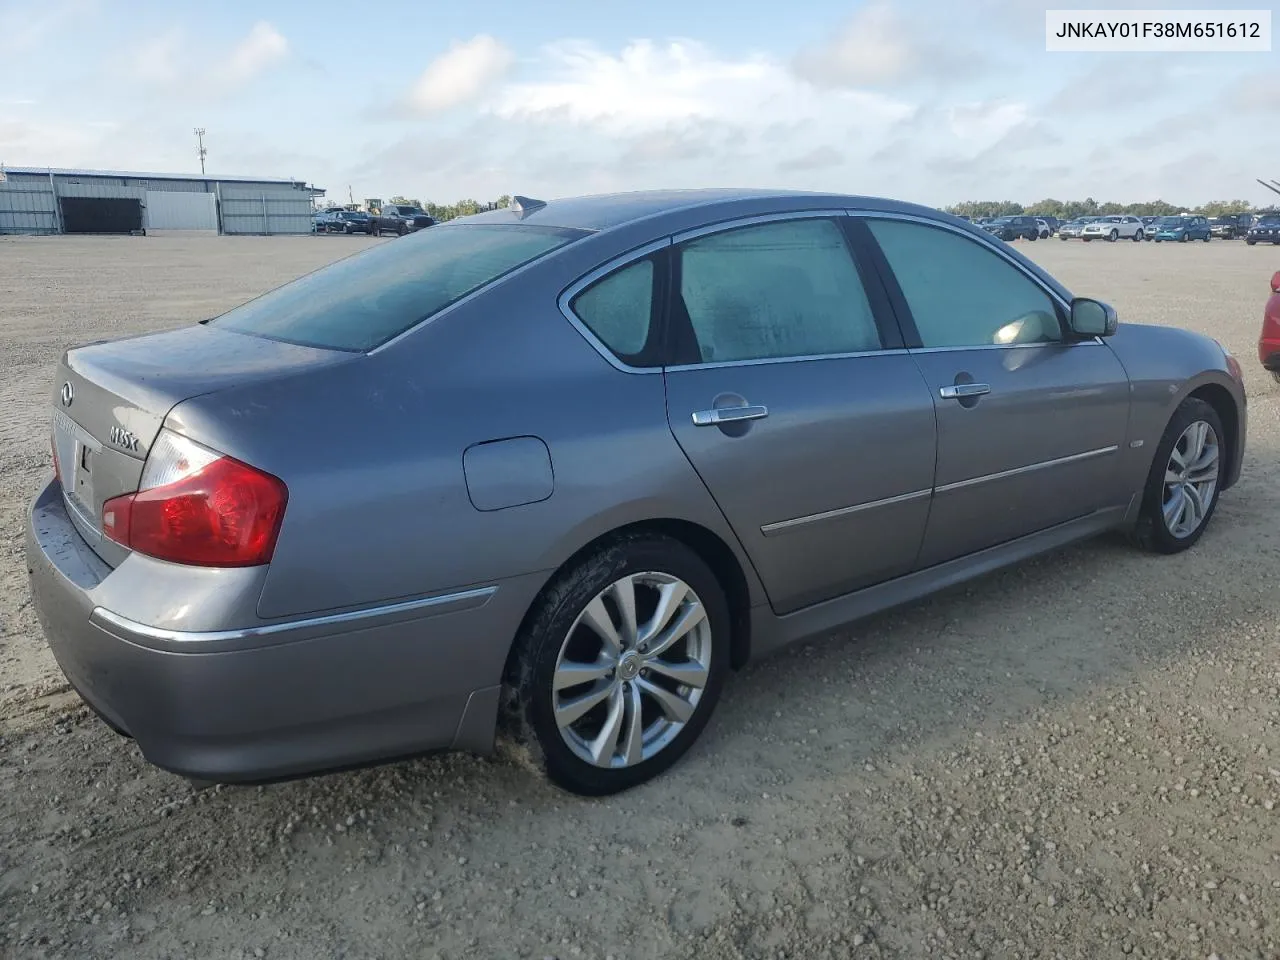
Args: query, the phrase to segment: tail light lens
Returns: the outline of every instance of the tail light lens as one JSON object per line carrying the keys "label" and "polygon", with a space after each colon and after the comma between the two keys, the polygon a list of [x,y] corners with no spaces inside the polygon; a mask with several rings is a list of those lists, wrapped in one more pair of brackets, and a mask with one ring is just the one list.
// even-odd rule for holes
{"label": "tail light lens", "polygon": [[230,567],[261,565],[271,560],[287,501],[287,488],[280,479],[165,429],[160,432],[146,460],[139,491],[106,501],[101,511],[104,535],[130,549],[166,561],[199,566]]}

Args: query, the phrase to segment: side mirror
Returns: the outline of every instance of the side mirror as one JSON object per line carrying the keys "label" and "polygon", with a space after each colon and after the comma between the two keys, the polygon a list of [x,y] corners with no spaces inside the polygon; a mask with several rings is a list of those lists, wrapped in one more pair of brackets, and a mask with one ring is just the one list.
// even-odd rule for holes
{"label": "side mirror", "polygon": [[1118,317],[1114,308],[1108,304],[1088,298],[1076,298],[1071,302],[1070,315],[1070,327],[1075,334],[1083,338],[1106,337],[1116,333],[1118,326]]}
{"label": "side mirror", "polygon": [[1280,271],[1277,271],[1273,276],[1271,280],[1271,288],[1273,292],[1280,293]]}

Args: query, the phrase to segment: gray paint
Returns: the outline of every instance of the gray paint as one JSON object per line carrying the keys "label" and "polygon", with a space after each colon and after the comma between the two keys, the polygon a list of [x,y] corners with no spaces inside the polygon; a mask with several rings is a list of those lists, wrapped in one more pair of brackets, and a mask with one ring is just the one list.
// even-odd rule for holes
{"label": "gray paint", "polygon": [[[685,524],[721,541],[747,584],[740,614],[754,656],[1036,553],[1130,521],[1161,432],[1178,403],[1194,389],[1219,390],[1244,423],[1244,397],[1216,343],[1183,331],[1126,325],[1107,343],[952,351],[899,350],[782,362],[630,371],[609,358],[560,309],[561,294],[601,265],[712,223],[805,210],[854,210],[921,218],[962,230],[1038,278],[1043,272],[980,231],[924,208],[865,198],[697,192],[550,203],[525,219],[599,231],[463,300],[369,354],[341,354],[282,344],[202,326],[69,351],[59,372],[95,401],[81,408],[82,427],[98,438],[117,421],[150,443],[161,423],[285,479],[290,499],[273,562],[265,568],[207,570],[93,550],[76,528],[55,482],[33,503],[26,544],[37,610],[61,666],[97,708],[136,735],[147,757],[180,772],[217,779],[256,779],[440,747],[487,748],[492,739],[503,669],[519,625],[554,572],[596,539],[635,523]],[[727,427],[694,427],[691,414],[736,399],[767,406],[769,417]],[[938,394],[961,374],[990,383],[992,392],[962,404]],[[141,462],[127,455],[102,472],[123,493]],[[1238,478],[1242,445],[1231,450],[1224,487]],[[1064,301],[1072,294],[1046,279],[1044,286]],[[513,215],[496,211],[473,219],[498,222]]]}
{"label": "gray paint", "polygon": [[554,473],[549,451],[542,439],[534,437],[516,437],[472,445],[464,451],[463,466],[469,498],[478,511],[491,511],[540,502],[551,497],[554,491]]}

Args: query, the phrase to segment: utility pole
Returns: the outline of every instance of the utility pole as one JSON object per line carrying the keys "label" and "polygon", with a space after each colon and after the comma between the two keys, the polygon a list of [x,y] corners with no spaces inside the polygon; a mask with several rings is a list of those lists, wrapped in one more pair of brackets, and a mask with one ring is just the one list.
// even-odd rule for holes
{"label": "utility pole", "polygon": [[195,128],[194,133],[198,140],[198,154],[200,161],[202,177],[205,175],[205,159],[207,151],[203,143],[203,138],[206,132],[205,128]]}

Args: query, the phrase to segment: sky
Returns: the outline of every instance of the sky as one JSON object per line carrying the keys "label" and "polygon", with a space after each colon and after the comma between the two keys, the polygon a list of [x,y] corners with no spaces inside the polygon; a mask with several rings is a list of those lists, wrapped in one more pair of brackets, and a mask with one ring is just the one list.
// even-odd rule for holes
{"label": "sky", "polygon": [[[1164,200],[1185,205],[1239,197],[1262,205],[1278,199],[1254,181],[1280,174],[1280,54],[1046,53],[1044,10],[1068,6],[1067,0],[772,0],[647,0],[642,5],[582,0],[507,0],[226,1],[199,5],[178,0],[0,0],[0,165],[198,172],[194,127],[204,127],[209,174],[293,177],[324,188],[333,199],[403,196],[442,203],[515,194],[544,198],[635,189],[712,186],[791,188],[886,196],[939,206],[963,200]],[[1240,8],[1251,4],[1090,0],[1081,7]]]}

